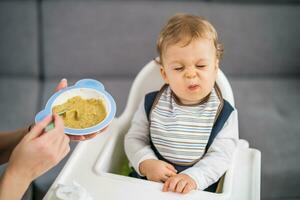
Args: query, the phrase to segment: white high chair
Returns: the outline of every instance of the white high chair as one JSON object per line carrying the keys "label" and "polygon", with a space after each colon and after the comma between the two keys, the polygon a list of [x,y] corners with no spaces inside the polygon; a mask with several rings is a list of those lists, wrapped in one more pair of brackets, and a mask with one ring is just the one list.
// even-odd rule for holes
{"label": "white high chair", "polygon": [[[133,82],[125,110],[119,118],[114,119],[109,128],[94,139],[82,142],[77,146],[67,163],[45,196],[43,200],[52,200],[57,199],[54,193],[58,184],[70,184],[75,181],[85,188],[91,195],[94,199],[116,200],[123,199],[138,200],[142,199],[145,200],[162,199],[169,200],[173,199],[180,200],[182,199],[195,200],[203,199],[208,200],[260,200],[260,178],[261,156],[260,151],[249,148],[248,142],[244,140],[239,140],[238,147],[234,157],[232,165],[229,170],[225,174],[221,193],[213,193],[202,191],[194,191],[185,195],[169,192],[165,193],[161,191],[163,184],[120,175],[123,166],[128,164],[123,145],[124,140],[124,136],[129,128],[132,117],[145,94],[151,91],[158,90],[162,86],[163,82],[159,73],[159,68],[155,62],[151,61],[142,69]],[[234,99],[231,87],[227,79],[223,73],[219,70],[217,81],[224,98],[234,106]]]}

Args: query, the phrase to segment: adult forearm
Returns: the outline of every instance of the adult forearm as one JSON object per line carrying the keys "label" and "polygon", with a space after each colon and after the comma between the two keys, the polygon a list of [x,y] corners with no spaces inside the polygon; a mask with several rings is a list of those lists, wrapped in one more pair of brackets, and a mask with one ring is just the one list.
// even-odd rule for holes
{"label": "adult forearm", "polygon": [[20,200],[26,191],[29,186],[31,182],[30,180],[27,180],[23,177],[17,176],[19,175],[14,174],[13,170],[11,170],[8,168],[4,173],[0,180],[0,199],[3,200],[7,199],[12,200]]}

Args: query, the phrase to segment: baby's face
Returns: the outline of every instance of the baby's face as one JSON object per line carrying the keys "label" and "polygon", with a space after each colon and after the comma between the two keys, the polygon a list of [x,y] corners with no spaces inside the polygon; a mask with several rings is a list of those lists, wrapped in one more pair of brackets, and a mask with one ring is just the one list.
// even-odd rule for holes
{"label": "baby's face", "polygon": [[198,39],[192,42],[188,46],[182,47],[184,43],[180,43],[173,45],[168,46],[163,54],[163,65],[161,68],[161,74],[165,82],[170,85],[172,90],[183,104],[189,105],[199,103],[209,94],[214,86],[216,79],[218,68],[218,63],[219,61],[216,57],[216,51],[214,45],[212,41],[208,39]]}

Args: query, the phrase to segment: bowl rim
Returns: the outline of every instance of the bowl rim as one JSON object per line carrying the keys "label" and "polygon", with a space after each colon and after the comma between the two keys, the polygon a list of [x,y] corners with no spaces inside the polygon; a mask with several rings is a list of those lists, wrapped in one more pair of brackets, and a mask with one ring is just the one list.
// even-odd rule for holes
{"label": "bowl rim", "polygon": [[61,96],[63,93],[68,92],[75,89],[91,89],[98,93],[102,94],[101,95],[104,99],[107,104],[106,108],[107,107],[110,108],[110,111],[102,121],[95,125],[94,126],[82,129],[79,129],[64,127],[64,132],[68,134],[75,135],[87,135],[93,133],[95,133],[101,130],[107,126],[112,121],[115,116],[116,112],[116,104],[113,98],[105,89],[102,83],[96,80],[92,79],[81,79],[75,83],[75,85],[67,87],[53,94],[48,100],[44,109],[37,113],[35,117],[35,121],[36,123],[40,121],[50,114],[52,114],[52,108],[53,104],[57,98]]}

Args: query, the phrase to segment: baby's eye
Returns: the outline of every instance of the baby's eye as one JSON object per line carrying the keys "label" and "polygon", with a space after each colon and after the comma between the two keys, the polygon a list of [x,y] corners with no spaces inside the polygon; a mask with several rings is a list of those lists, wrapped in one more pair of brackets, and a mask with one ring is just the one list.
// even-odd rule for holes
{"label": "baby's eye", "polygon": [[197,65],[196,67],[199,68],[203,68],[207,66],[205,65]]}
{"label": "baby's eye", "polygon": [[174,69],[177,71],[181,71],[185,68],[181,67],[175,67]]}

